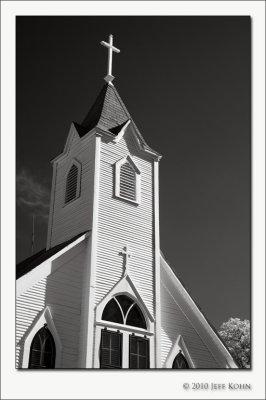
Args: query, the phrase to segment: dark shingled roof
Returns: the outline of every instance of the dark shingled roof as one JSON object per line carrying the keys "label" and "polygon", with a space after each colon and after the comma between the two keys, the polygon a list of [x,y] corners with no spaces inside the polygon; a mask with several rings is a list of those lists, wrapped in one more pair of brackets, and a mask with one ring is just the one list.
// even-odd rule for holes
{"label": "dark shingled roof", "polygon": [[88,132],[94,128],[97,127],[116,136],[129,119],[130,120],[144,148],[160,156],[159,154],[149,147],[143,138],[128,111],[126,107],[114,86],[106,83],[103,87],[90,110],[81,124],[73,122],[76,129],[80,137],[82,137]]}
{"label": "dark shingled roof", "polygon": [[[98,127],[105,130],[109,130],[122,124],[126,122],[130,117],[130,116],[123,103],[114,86],[113,85],[105,84],[97,97],[95,102],[88,113],[84,120],[80,126],[87,132],[97,126]],[[79,131],[80,136],[83,136],[83,132]]]}
{"label": "dark shingled roof", "polygon": [[87,232],[82,232],[84,233],[79,234],[73,238],[52,248],[48,250],[44,249],[35,254],[21,262],[17,264],[16,269],[16,279],[18,279],[24,275],[32,270],[43,262],[45,261],[67,246],[86,233]]}

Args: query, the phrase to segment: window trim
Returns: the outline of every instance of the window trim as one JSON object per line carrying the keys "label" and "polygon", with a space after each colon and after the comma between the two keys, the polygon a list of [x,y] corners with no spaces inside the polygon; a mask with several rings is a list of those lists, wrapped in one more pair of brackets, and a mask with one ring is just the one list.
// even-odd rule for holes
{"label": "window trim", "polygon": [[[135,300],[130,296],[126,295],[123,292],[123,294],[132,300],[132,304],[131,304],[125,314],[119,302],[116,297],[122,294],[117,294],[115,295],[106,303],[102,313],[101,320],[103,321],[116,323],[120,325],[125,325],[131,327],[138,328],[142,329],[146,331],[147,329],[147,320],[141,308]],[[112,300],[114,300],[116,304],[117,304],[121,314],[123,322],[123,324],[121,324],[118,322],[116,322],[108,320],[103,319],[103,314],[107,306]],[[134,325],[130,325],[126,323],[127,321],[127,319],[131,310],[135,305],[138,307],[143,317],[146,327],[146,328],[137,327]]]}
{"label": "window trim", "polygon": [[[114,196],[117,198],[133,204],[138,205],[141,203],[141,174],[140,170],[134,161],[132,157],[128,154],[127,156],[121,159],[117,162],[115,164],[115,185]],[[120,174],[121,166],[126,163],[127,161],[132,167],[135,172],[135,183],[136,199],[134,200],[128,198],[121,195],[120,194]]]}
{"label": "window trim", "polygon": [[[146,306],[134,285],[129,275],[124,275],[120,280],[100,302],[96,307],[94,318],[95,328],[94,355],[93,364],[93,368],[100,368],[99,357],[100,340],[101,336],[101,330],[105,327],[110,330],[120,330],[123,334],[123,344],[125,351],[122,352],[122,369],[128,368],[129,335],[133,333],[149,337],[150,343],[150,352],[149,356],[150,364],[150,369],[155,368],[155,322],[153,317]],[[125,295],[131,297],[134,302],[138,304],[145,318],[147,329],[130,326],[102,320],[101,317],[106,304],[114,297],[119,295]]]}
{"label": "window trim", "polygon": [[[172,365],[172,369],[188,369],[190,368],[189,365],[188,361],[184,355],[182,351],[183,350],[179,350],[179,351],[176,355],[173,361]],[[174,368],[174,364],[177,357],[181,357],[183,364],[184,362],[186,366],[187,364],[187,368]]]}
{"label": "window trim", "polygon": [[46,324],[53,337],[55,344],[56,355],[55,360],[55,368],[61,368],[62,345],[53,320],[51,312],[49,306],[47,306],[41,314],[39,318],[33,326],[28,334],[25,338],[24,342],[20,343],[21,347],[21,351],[23,352],[22,368],[28,369],[30,353],[31,344],[33,339],[38,331]]}
{"label": "window trim", "polygon": [[138,335],[132,334],[130,335],[129,336],[129,342],[128,359],[128,368],[131,369],[140,369],[138,368],[130,368],[130,364],[131,346],[131,338],[140,338],[147,342],[148,344],[148,348],[147,361],[148,367],[146,368],[141,368],[144,369],[150,369],[150,342],[149,338],[145,337],[147,336],[145,334],[144,337]]}
{"label": "window trim", "polygon": [[[129,369],[129,343],[130,339],[129,338],[133,332],[136,336],[140,336],[142,337],[146,336],[149,340],[149,369],[155,369],[155,338],[153,333],[146,331],[146,332],[142,330],[142,332],[137,331],[138,328],[130,327],[123,325],[116,324],[117,326],[113,323],[108,324],[108,321],[96,322],[95,331],[95,348],[94,355],[93,368],[97,369],[98,367],[100,370],[100,351],[101,331],[106,328],[110,331],[117,332],[118,329],[122,335],[122,364],[121,369]],[[132,329],[127,329],[129,328],[134,328]]]}
{"label": "window trim", "polygon": [[[30,348],[29,361],[28,368],[31,369],[38,369],[38,367],[36,367],[36,368],[30,366],[32,357],[32,351],[36,351],[36,349],[33,349],[33,343],[36,337],[39,333],[40,331],[44,330],[49,333],[46,333],[50,338],[52,345],[53,350],[52,351],[52,362],[53,366],[46,369],[54,369],[55,367],[56,351],[56,347],[54,339],[52,334],[47,326],[47,324],[43,324],[45,325],[37,331],[32,340]],[[43,357],[42,351],[41,350],[41,360]],[[39,367],[40,368],[42,368],[43,367]],[[43,345],[42,346],[43,348]]]}
{"label": "window trim", "polygon": [[189,366],[189,370],[195,368],[195,366],[188,350],[182,335],[179,335],[175,343],[172,348],[169,352],[168,356],[165,362],[165,368],[169,368],[172,369],[172,366],[175,358],[179,352],[181,350]]}
{"label": "window trim", "polygon": [[[64,203],[63,207],[65,207],[71,204],[81,196],[81,169],[82,171],[81,163],[75,159],[72,159],[68,168],[65,174],[65,178],[64,179],[65,183],[64,190]],[[68,175],[73,165],[75,165],[76,166],[78,170],[77,181],[77,185],[76,196],[72,199],[70,201],[66,202],[67,180],[68,176]]]}
{"label": "window trim", "polygon": [[[100,368],[103,369],[122,369],[123,353],[123,334],[118,330],[116,331],[105,328],[101,330],[101,337],[99,353],[99,357],[100,361],[99,360]],[[119,358],[120,367],[101,368],[102,349],[102,338],[103,332],[107,332],[113,334],[119,335],[120,337],[120,351]]]}
{"label": "window trim", "polygon": [[[105,297],[99,303],[96,308],[96,322],[101,322],[102,314],[105,307],[108,302],[114,297],[120,295],[125,295],[131,297],[134,302],[138,304],[145,318],[147,327],[147,331],[154,333],[154,319],[142,299],[135,287],[129,275],[122,277],[121,279]],[[125,325],[115,324],[121,327]],[[105,324],[109,321],[103,321]],[[142,329],[141,327],[136,329]]]}

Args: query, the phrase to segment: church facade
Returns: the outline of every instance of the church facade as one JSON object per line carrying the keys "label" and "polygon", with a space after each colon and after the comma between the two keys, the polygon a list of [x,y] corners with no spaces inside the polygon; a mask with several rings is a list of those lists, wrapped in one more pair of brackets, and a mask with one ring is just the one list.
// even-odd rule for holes
{"label": "church facade", "polygon": [[159,205],[159,189],[158,172],[161,155],[149,147],[136,126],[112,82],[112,51],[119,52],[113,45],[111,36],[109,43],[102,42],[109,50],[108,72],[102,90],[81,125],[72,122],[63,153],[52,161],[53,173],[47,241],[46,248],[18,265],[16,287],[16,368],[102,368],[106,369],[189,368],[237,368],[237,364],[166,261],[160,250]]}

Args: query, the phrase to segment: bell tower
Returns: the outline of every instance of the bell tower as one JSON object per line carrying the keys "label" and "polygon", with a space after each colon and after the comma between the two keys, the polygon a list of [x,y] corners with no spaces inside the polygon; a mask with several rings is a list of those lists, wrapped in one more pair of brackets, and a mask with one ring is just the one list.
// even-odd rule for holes
{"label": "bell tower", "polygon": [[108,65],[106,81],[95,102],[81,124],[72,123],[63,153],[53,160],[53,179],[47,243],[47,249],[85,232],[90,231],[90,240],[88,256],[88,272],[84,282],[84,294],[85,304],[82,311],[83,319],[83,332],[82,345],[88,348],[81,363],[88,368],[97,367],[96,356],[98,349],[93,346],[98,343],[102,322],[97,309],[110,293],[119,294],[114,288],[118,285],[125,296],[129,290],[132,301],[139,302],[139,307],[145,311],[153,329],[146,333],[150,335],[151,363],[154,367],[160,367],[160,355],[159,336],[155,331],[160,329],[159,292],[160,272],[158,165],[161,156],[147,145],[113,84],[112,65],[112,53],[120,51],[113,46],[113,38],[110,34],[109,43],[101,42],[108,50]]}

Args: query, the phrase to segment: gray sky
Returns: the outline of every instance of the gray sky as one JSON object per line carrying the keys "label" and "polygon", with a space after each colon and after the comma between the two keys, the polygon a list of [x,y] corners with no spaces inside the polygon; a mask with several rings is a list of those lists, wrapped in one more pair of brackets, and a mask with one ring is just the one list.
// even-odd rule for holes
{"label": "gray sky", "polygon": [[17,131],[16,151],[17,159],[17,262],[24,259],[31,254],[31,215],[36,214],[36,251],[45,247],[52,169],[49,161],[63,151],[71,121],[81,122],[101,89],[106,75],[107,51],[98,43],[102,40],[107,41],[110,33],[114,34],[114,45],[122,51],[114,57],[113,72],[116,78],[114,84],[143,136],[149,145],[163,155],[160,165],[160,222],[161,248],[166,258],[192,296],[216,328],[229,317],[250,318],[250,17],[17,17],[17,117],[16,121]]}

